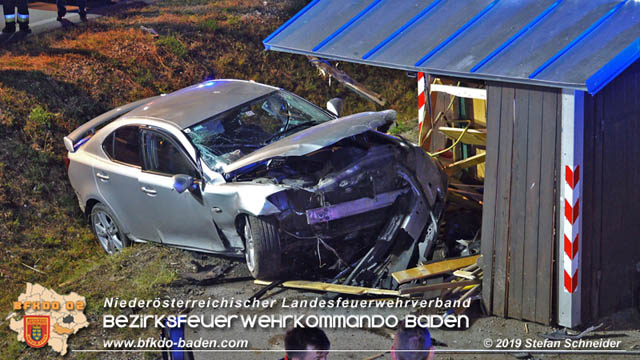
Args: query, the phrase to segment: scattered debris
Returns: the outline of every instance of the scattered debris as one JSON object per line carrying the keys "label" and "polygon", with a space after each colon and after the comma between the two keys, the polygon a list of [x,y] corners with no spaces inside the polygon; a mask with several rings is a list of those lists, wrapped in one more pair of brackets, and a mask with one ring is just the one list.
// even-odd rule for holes
{"label": "scattered debris", "polygon": [[248,301],[258,300],[263,296],[270,290],[280,286],[286,281],[282,280],[279,280],[277,281],[271,282],[271,283],[262,288],[251,296]]}
{"label": "scattered debris", "polygon": [[[353,286],[310,281],[284,281],[279,286],[290,288],[318,291],[322,291],[353,295],[371,295],[394,296],[401,296],[401,291],[382,289],[361,287],[359,286]],[[260,285],[271,286],[272,282],[260,280],[255,280],[254,283]]]}
{"label": "scattered debris", "polygon": [[465,144],[486,146],[487,131],[478,129],[468,129],[465,132],[463,128],[445,127],[440,127],[437,129],[448,137],[453,140],[460,138],[460,142]]}
{"label": "scattered debris", "polygon": [[318,68],[322,76],[328,76],[335,79],[362,97],[379,105],[383,106],[387,103],[380,95],[368,89],[362,84],[361,84],[342,71],[336,68],[326,61],[312,56],[306,56],[312,64]]}
{"label": "scattered debris", "polygon": [[517,359],[532,359],[532,355],[530,353],[526,352],[521,352],[517,353],[511,353],[509,354]]}
{"label": "scattered debris", "polygon": [[46,274],[46,272],[45,272],[23,263],[20,264],[30,269],[39,273]]}
{"label": "scattered debris", "polygon": [[476,263],[476,262],[480,255],[474,255],[476,256],[471,256],[445,260],[431,263],[405,270],[392,273],[393,278],[400,284],[406,283],[414,280],[421,279],[442,274],[448,272],[456,270]]}
{"label": "scattered debris", "polygon": [[152,37],[159,37],[159,34],[153,28],[149,28],[142,25],[140,25],[140,29],[145,32],[146,32],[152,35]]}
{"label": "scattered debris", "polygon": [[486,153],[481,153],[456,162],[450,164],[445,167],[445,171],[449,176],[459,171],[472,167],[485,162],[486,158]]}
{"label": "scattered debris", "polygon": [[474,288],[482,282],[478,279],[474,280],[465,280],[457,282],[448,282],[418,286],[407,288],[401,289],[400,292],[401,295],[410,294],[417,294],[432,290],[442,289],[457,288],[476,285],[472,288]]}
{"label": "scattered debris", "polygon": [[229,264],[226,266],[215,265],[211,265],[201,266],[197,261],[192,261],[196,271],[191,273],[192,272],[187,272],[178,274],[179,278],[187,281],[188,282],[197,283],[201,285],[205,285],[209,284],[218,283],[221,278],[232,269],[236,265],[233,263]]}
{"label": "scattered debris", "polygon": [[605,324],[601,323],[599,325],[595,325],[590,327],[586,329],[582,332],[577,334],[569,334],[567,328],[560,330],[547,334],[540,334],[543,338],[551,340],[563,340],[568,339],[575,340],[580,339],[586,336],[590,333],[602,327]]}

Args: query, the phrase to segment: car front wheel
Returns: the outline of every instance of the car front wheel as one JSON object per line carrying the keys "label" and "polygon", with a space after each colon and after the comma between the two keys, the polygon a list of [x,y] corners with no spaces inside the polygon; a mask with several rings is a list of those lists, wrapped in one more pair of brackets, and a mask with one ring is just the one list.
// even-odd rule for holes
{"label": "car front wheel", "polygon": [[128,245],[128,240],[121,227],[110,209],[102,203],[98,203],[92,208],[90,217],[92,229],[103,249],[109,254],[113,254],[121,250]]}
{"label": "car front wheel", "polygon": [[282,269],[281,258],[281,249],[277,223],[273,220],[268,218],[260,218],[252,216],[247,216],[245,220],[243,232],[246,250],[245,251],[247,266],[253,277],[257,279],[269,280],[277,278],[281,273]]}

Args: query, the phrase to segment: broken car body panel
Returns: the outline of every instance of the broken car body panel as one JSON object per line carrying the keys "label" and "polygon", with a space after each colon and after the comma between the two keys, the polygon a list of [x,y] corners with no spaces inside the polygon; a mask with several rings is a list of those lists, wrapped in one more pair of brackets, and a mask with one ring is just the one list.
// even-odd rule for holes
{"label": "broken car body panel", "polygon": [[302,156],[318,150],[324,147],[331,145],[344,138],[360,134],[366,131],[375,130],[386,125],[392,124],[396,118],[396,112],[392,110],[385,110],[387,111],[360,113],[343,117],[314,126],[301,131],[270,144],[228,165],[223,167],[226,174],[248,165],[275,157],[282,156]]}

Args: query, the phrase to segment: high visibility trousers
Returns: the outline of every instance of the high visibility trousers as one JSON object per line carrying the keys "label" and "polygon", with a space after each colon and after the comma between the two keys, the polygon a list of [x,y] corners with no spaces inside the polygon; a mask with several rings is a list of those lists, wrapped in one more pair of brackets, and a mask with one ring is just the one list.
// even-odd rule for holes
{"label": "high visibility trousers", "polygon": [[17,22],[28,23],[29,21],[29,13],[27,4],[27,0],[3,0],[3,9],[6,23],[16,22],[15,8],[18,8]]}

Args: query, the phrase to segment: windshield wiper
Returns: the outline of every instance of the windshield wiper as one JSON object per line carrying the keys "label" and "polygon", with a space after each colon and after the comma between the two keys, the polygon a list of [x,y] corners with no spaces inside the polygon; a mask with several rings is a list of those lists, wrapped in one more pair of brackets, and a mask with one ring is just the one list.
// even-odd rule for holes
{"label": "windshield wiper", "polygon": [[313,121],[308,121],[303,123],[297,124],[291,127],[286,128],[286,126],[281,130],[275,133],[263,142],[264,145],[268,144],[272,141],[280,136],[281,136],[296,129],[307,126],[314,126],[320,123],[319,121],[311,120]]}

